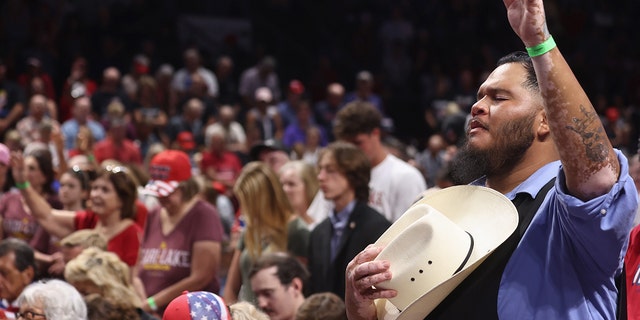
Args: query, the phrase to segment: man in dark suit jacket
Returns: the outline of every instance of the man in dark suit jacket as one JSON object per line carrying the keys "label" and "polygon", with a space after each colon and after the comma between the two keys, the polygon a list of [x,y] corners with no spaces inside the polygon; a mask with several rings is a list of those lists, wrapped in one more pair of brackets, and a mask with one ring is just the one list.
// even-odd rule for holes
{"label": "man in dark suit jacket", "polygon": [[369,194],[369,185],[371,166],[369,160],[361,150],[350,144],[342,142],[336,142],[326,147],[320,155],[318,164],[319,168],[318,178],[320,183],[320,187],[326,199],[332,201],[334,205],[334,211],[312,231],[310,240],[309,261],[309,269],[311,273],[311,293],[322,292],[332,292],[344,299],[346,266],[351,259],[368,245],[375,242],[382,233],[390,226],[390,222],[378,212],[367,205]]}

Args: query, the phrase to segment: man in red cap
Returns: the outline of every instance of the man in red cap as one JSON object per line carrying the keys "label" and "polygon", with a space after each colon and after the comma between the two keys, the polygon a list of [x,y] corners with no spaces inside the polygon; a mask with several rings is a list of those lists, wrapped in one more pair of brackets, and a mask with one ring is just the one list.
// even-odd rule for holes
{"label": "man in red cap", "polygon": [[302,99],[305,92],[305,88],[302,82],[298,80],[294,79],[289,82],[288,90],[286,99],[281,102],[277,105],[278,109],[283,121],[283,127],[287,128],[286,127],[292,123],[296,122],[296,114],[300,103]]}

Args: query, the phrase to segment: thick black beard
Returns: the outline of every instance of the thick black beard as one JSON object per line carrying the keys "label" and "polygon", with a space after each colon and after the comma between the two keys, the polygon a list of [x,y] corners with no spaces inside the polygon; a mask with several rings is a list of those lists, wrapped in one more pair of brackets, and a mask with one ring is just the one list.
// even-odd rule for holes
{"label": "thick black beard", "polygon": [[536,116],[534,112],[530,116],[512,121],[499,128],[498,132],[495,135],[496,139],[495,143],[491,148],[482,150],[473,148],[469,146],[468,142],[460,149],[452,161],[452,176],[455,184],[468,184],[485,175],[489,177],[510,172],[521,160],[527,150],[532,144],[535,137],[531,131],[531,125]]}
{"label": "thick black beard", "polygon": [[489,157],[489,153],[484,151],[471,149],[467,143],[460,149],[459,149],[456,155],[452,160],[451,165],[451,174],[454,184],[458,185],[470,183],[486,174],[488,170]]}

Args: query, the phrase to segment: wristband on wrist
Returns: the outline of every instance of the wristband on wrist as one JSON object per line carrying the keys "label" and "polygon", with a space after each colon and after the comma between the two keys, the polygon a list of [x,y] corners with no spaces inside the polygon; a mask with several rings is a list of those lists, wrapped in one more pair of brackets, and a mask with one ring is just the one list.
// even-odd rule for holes
{"label": "wristband on wrist", "polygon": [[17,183],[15,184],[16,188],[22,190],[27,189],[30,185],[31,184],[27,181],[21,183]]}
{"label": "wristband on wrist", "polygon": [[149,297],[148,299],[147,297],[147,302],[152,312],[153,311],[158,311],[158,307],[156,303],[154,298],[153,297]]}
{"label": "wristband on wrist", "polygon": [[550,51],[557,46],[552,36],[549,36],[549,38],[543,42],[539,44],[532,47],[526,47],[527,54],[531,57],[536,57],[544,54]]}

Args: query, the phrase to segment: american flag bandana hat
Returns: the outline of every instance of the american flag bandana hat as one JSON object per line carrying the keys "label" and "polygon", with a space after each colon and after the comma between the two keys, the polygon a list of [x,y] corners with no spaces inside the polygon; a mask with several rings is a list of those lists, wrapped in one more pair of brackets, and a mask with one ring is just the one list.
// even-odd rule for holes
{"label": "american flag bandana hat", "polygon": [[189,292],[185,292],[171,301],[164,312],[162,320],[187,320],[191,319],[198,320],[232,320],[224,300],[221,297],[211,292],[201,291]]}
{"label": "american flag bandana hat", "polygon": [[158,197],[166,197],[173,193],[179,184],[177,181],[170,181],[166,182],[161,180],[151,180],[145,187],[145,191],[149,194]]}
{"label": "american flag bandana hat", "polygon": [[180,182],[185,181],[191,178],[191,164],[188,155],[181,151],[175,150],[165,150],[153,157],[149,165],[149,172],[151,180],[144,189],[148,194],[159,197],[166,197],[175,191]]}

